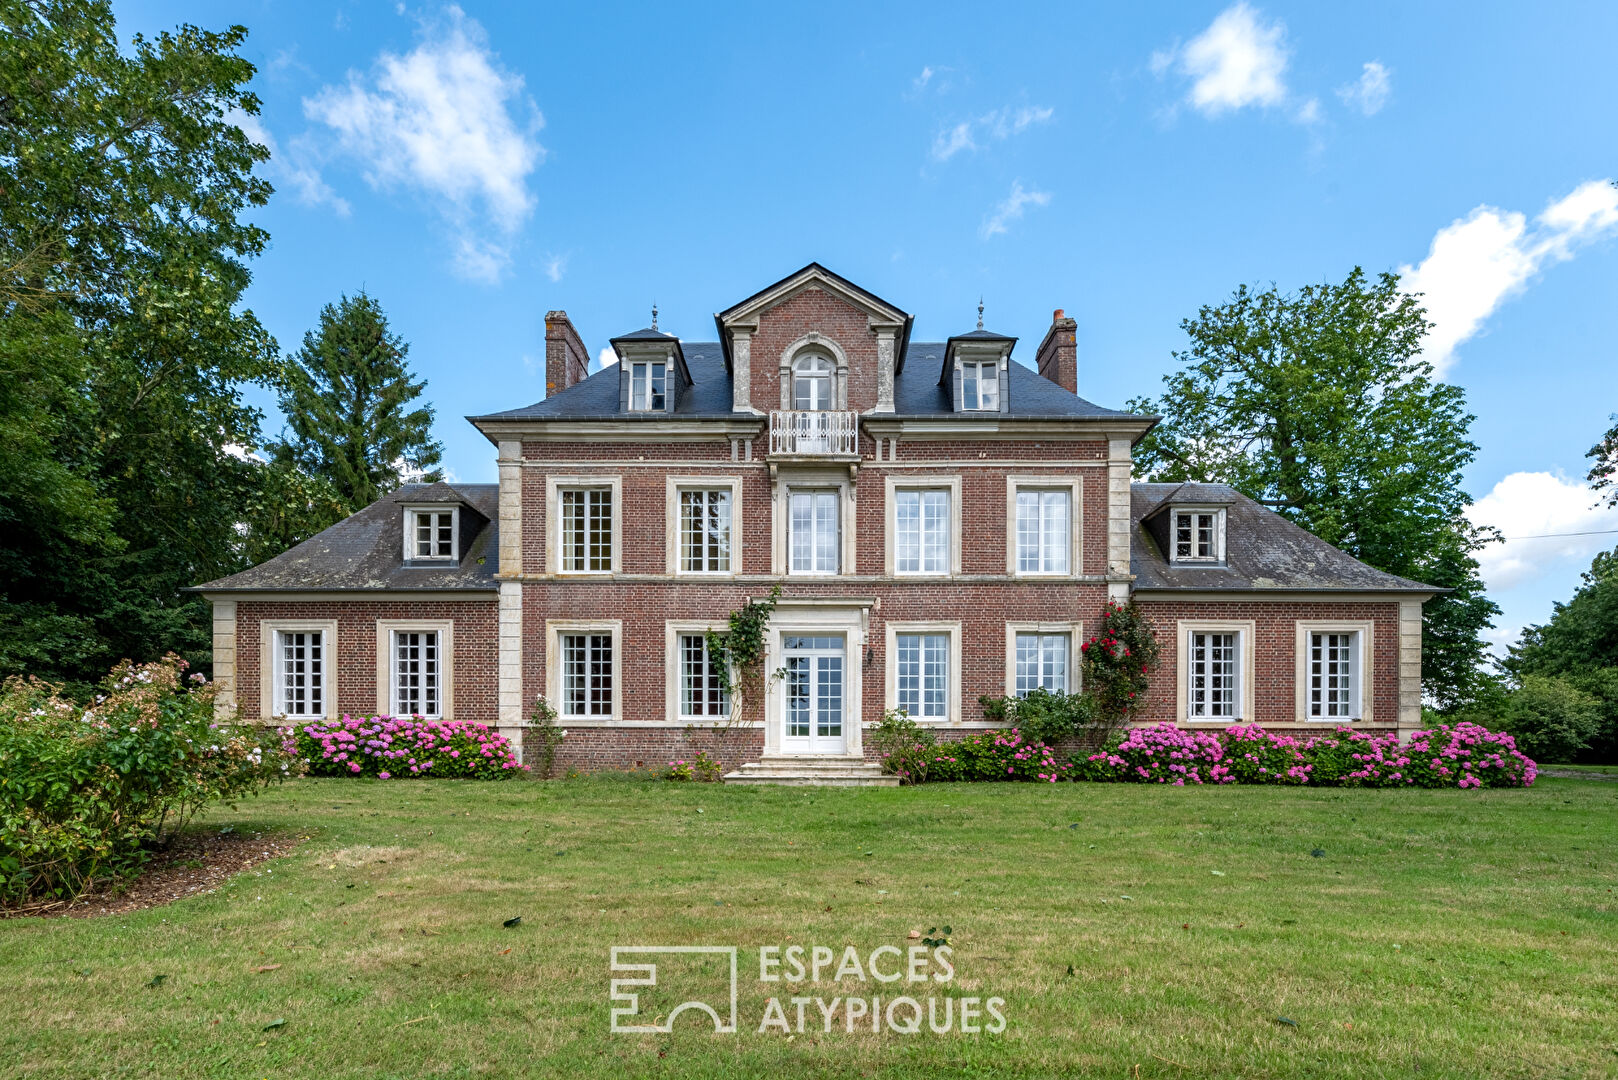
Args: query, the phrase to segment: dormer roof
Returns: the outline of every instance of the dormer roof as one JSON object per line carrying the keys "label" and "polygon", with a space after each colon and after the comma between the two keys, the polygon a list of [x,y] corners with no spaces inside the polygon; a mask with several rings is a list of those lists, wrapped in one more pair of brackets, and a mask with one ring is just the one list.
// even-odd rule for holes
{"label": "dormer roof", "polygon": [[1008,356],[1018,339],[980,328],[968,333],[950,337],[946,342],[942,367],[938,385],[948,385],[957,352],[984,353],[993,355],[997,358],[1003,355]]}
{"label": "dormer roof", "polygon": [[815,262],[811,263],[714,316],[727,373],[733,370],[731,344],[733,327],[754,323],[758,314],[809,288],[822,288],[865,312],[875,325],[887,325],[900,329],[896,354],[898,370],[902,370],[913,320],[910,314]]}
{"label": "dormer roof", "polygon": [[688,384],[693,381],[686,360],[680,339],[655,328],[649,327],[609,339],[609,343],[622,362],[638,355],[642,357],[658,345],[665,345],[671,347],[682,379]]}

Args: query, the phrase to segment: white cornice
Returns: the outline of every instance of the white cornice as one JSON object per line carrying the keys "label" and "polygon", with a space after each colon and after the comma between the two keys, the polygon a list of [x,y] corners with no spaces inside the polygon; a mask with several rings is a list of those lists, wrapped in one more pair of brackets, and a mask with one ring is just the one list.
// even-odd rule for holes
{"label": "white cornice", "polygon": [[758,314],[809,288],[818,287],[836,296],[867,314],[874,325],[902,326],[907,318],[906,313],[853,291],[817,267],[811,266],[727,313],[722,322],[727,328],[744,324],[756,325]]}

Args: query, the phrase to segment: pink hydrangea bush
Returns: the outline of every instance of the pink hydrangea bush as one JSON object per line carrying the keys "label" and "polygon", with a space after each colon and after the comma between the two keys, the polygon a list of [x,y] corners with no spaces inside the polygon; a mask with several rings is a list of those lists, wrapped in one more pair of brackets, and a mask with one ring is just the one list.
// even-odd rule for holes
{"label": "pink hydrangea bush", "polygon": [[1324,786],[1462,788],[1531,786],[1536,774],[1536,764],[1516,749],[1513,737],[1464,722],[1416,732],[1403,744],[1395,733],[1365,733],[1343,727],[1304,737],[1268,732],[1256,724],[1235,724],[1222,731],[1184,730],[1168,724],[1130,730],[1108,749],[1078,760],[1074,778],[1103,781],[1183,784],[1232,782]]}
{"label": "pink hydrangea bush", "polygon": [[292,733],[299,757],[307,762],[309,775],[387,779],[434,778],[508,779],[528,771],[518,761],[509,741],[496,730],[478,722],[385,716],[357,718],[346,715],[339,720],[320,720],[297,726]]}
{"label": "pink hydrangea bush", "polygon": [[932,755],[925,772],[926,779],[932,781],[1021,781],[1054,783],[1069,778],[1074,764],[1059,759],[1053,749],[1044,743],[1026,739],[1017,728],[982,732],[952,742],[942,742],[928,749]]}

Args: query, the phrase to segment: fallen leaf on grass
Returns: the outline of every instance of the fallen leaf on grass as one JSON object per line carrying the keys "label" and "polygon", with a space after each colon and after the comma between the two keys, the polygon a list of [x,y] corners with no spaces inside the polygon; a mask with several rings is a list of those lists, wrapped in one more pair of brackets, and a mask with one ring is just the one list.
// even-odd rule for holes
{"label": "fallen leaf on grass", "polygon": [[1224,872],[1217,870],[1212,870],[1211,873],[1212,876],[1226,876]]}
{"label": "fallen leaf on grass", "polygon": [[496,954],[501,956],[506,955],[513,951],[512,948],[509,947]]}
{"label": "fallen leaf on grass", "polygon": [[265,1026],[262,1030],[267,1032],[285,1026],[287,1022],[284,1018],[277,1018]]}
{"label": "fallen leaf on grass", "polygon": [[253,969],[255,973],[264,973],[277,970],[283,966],[278,963],[259,966]]}
{"label": "fallen leaf on grass", "polygon": [[156,974],[149,982],[144,985],[148,988],[156,988],[161,987],[168,977],[166,974]]}
{"label": "fallen leaf on grass", "polygon": [[1289,1017],[1283,1016],[1276,1017],[1276,1022],[1290,1026],[1295,1028],[1299,1027],[1298,1023]]}
{"label": "fallen leaf on grass", "polygon": [[908,934],[908,938],[912,940],[920,938],[920,931],[912,929]]}
{"label": "fallen leaf on grass", "polygon": [[502,924],[504,928],[514,928],[522,922],[522,916],[517,916],[506,920]]}

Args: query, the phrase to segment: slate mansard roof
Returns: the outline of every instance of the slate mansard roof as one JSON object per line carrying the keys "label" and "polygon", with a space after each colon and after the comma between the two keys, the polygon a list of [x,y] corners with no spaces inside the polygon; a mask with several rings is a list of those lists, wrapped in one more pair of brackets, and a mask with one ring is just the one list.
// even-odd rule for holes
{"label": "slate mansard roof", "polygon": [[[285,552],[253,568],[194,588],[195,592],[426,591],[462,590],[472,592],[497,592],[494,576],[498,568],[498,484],[407,484]],[[460,560],[454,564],[404,564],[404,507],[433,504],[460,504]]]}
{"label": "slate mansard roof", "polygon": [[[669,414],[650,412],[625,412],[619,409],[619,376],[615,365],[592,374],[573,386],[529,406],[468,419],[479,420],[668,420]],[[895,378],[895,412],[880,418],[969,417],[953,410],[949,388],[938,384],[938,375],[946,347],[946,342],[909,342],[904,365]],[[1009,411],[986,418],[1063,419],[1139,418],[1133,413],[1100,407],[1063,389],[1022,364],[1013,361],[1008,368],[1010,376]],[[693,383],[676,404],[673,416],[694,419],[739,419],[751,414],[732,412],[731,383],[719,342],[680,342]]]}
{"label": "slate mansard roof", "polygon": [[[1372,568],[1224,484],[1136,483],[1132,484],[1131,563],[1135,591],[1280,592],[1405,592],[1431,595],[1442,590]],[[1223,506],[1226,512],[1226,559],[1222,565],[1172,565],[1143,520],[1172,505]]]}

